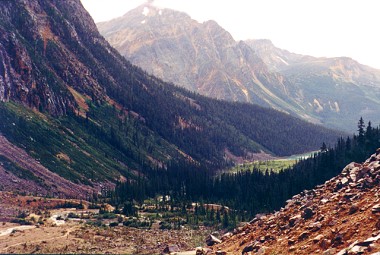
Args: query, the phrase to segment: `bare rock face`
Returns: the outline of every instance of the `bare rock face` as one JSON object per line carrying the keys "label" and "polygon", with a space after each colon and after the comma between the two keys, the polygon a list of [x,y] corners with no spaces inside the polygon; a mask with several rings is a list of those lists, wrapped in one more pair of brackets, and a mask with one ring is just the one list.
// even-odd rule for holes
{"label": "bare rock face", "polygon": [[73,96],[67,88],[73,88],[95,100],[104,100],[105,94],[103,84],[99,84],[97,77],[110,78],[96,55],[95,50],[96,44],[111,49],[106,41],[97,33],[97,29],[91,18],[81,5],[79,0],[58,1],[16,0],[14,1],[0,1],[0,8],[0,71],[0,101],[17,101],[28,107],[55,115],[61,115],[74,110],[77,106]]}
{"label": "bare rock face", "polygon": [[[219,249],[232,254],[257,254],[256,243],[266,247],[265,254],[287,253],[306,254],[377,254],[380,250],[379,214],[380,210],[379,198],[380,194],[380,181],[376,178],[380,173],[380,153],[378,151],[362,164],[354,163],[347,165],[339,175],[312,190],[304,191],[287,201],[287,205],[279,211],[271,215],[262,216],[258,219],[253,220],[245,226],[236,231],[227,239],[223,239],[223,243],[213,246],[214,251]],[[261,238],[268,235],[277,237],[275,238]]]}
{"label": "bare rock face", "polygon": [[[247,40],[246,42],[265,63],[271,71],[278,72],[289,81],[289,85],[288,90],[293,92],[292,95],[308,114],[312,114],[326,123],[333,127],[348,130],[349,121],[350,116],[356,115],[373,121],[378,120],[380,117],[376,110],[379,106],[376,98],[380,92],[380,70],[363,65],[352,59],[346,57],[330,58],[319,58],[297,54],[275,47],[271,41],[267,40]],[[372,95],[366,94],[370,90]],[[360,99],[355,96],[359,95]]]}

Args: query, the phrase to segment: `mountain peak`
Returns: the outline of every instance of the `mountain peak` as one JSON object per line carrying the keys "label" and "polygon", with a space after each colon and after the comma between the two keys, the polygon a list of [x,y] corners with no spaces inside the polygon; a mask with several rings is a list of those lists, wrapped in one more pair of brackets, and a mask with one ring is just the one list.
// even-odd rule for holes
{"label": "mountain peak", "polygon": [[[272,41],[267,39],[259,39],[236,42],[230,33],[213,20],[200,23],[184,13],[167,9],[158,9],[154,3],[145,3],[117,20],[98,24],[99,30],[118,51],[134,64],[164,80],[208,96],[225,100],[250,102],[291,113],[314,123],[318,123],[351,131],[353,121],[361,116],[375,121],[380,118],[375,108],[379,105],[378,96],[380,76],[375,71],[367,69],[348,58],[329,59],[297,54],[276,47]],[[363,95],[359,104],[351,102],[351,90],[363,90],[357,94]],[[372,93],[367,93],[368,86],[377,90]],[[335,84],[344,86],[344,90]],[[316,91],[322,92],[316,96]]]}
{"label": "mountain peak", "polygon": [[[149,1],[151,2],[147,2],[139,6],[133,10],[131,12],[135,10],[142,13],[140,14],[144,16],[146,17],[158,15],[162,15],[162,13],[163,9],[158,7],[155,5],[154,5],[153,1]],[[124,16],[128,14],[127,12]]]}
{"label": "mountain peak", "polygon": [[176,18],[183,17],[189,18],[191,17],[187,14],[183,12],[167,8],[163,8],[155,4],[154,1],[149,1],[131,10],[126,13],[121,17],[115,19],[125,18],[136,17],[140,16],[142,18],[151,18],[159,16],[165,16],[166,18],[171,17],[178,17]]}
{"label": "mountain peak", "polygon": [[247,42],[258,45],[259,46],[275,47],[272,41],[268,39],[250,39],[245,42]]}

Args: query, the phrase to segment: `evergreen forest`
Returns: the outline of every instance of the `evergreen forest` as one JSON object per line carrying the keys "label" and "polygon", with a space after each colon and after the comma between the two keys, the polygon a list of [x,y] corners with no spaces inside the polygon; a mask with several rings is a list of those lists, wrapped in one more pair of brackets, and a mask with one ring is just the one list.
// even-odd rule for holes
{"label": "evergreen forest", "polygon": [[[121,209],[128,207],[132,209],[132,205],[142,205],[146,199],[160,196],[167,199],[166,207],[156,206],[158,208],[169,211],[175,208],[187,214],[186,208],[190,208],[196,201],[196,220],[203,215],[206,222],[216,222],[226,226],[236,226],[236,222],[247,220],[259,213],[265,213],[280,209],[284,205],[286,200],[307,189],[311,189],[315,186],[321,184],[340,173],[347,164],[353,161],[362,162],[375,152],[380,145],[380,127],[373,128],[370,121],[366,126],[362,117],[358,124],[358,133],[348,138],[340,137],[334,147],[328,147],[323,143],[320,151],[309,158],[300,160],[292,167],[277,172],[257,170],[243,170],[236,173],[212,173],[194,165],[176,164],[169,165],[165,171],[146,168],[138,179],[119,183],[114,191],[108,191],[107,195],[112,203]],[[222,206],[220,210],[211,209],[205,205],[218,204]],[[124,209],[125,213],[133,211]],[[223,224],[222,220],[228,218]]]}

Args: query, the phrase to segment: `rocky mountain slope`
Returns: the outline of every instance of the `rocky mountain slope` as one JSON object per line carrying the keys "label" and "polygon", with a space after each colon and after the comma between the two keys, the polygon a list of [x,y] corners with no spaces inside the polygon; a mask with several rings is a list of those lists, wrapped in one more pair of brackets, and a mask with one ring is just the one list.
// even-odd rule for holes
{"label": "rocky mountain slope", "polygon": [[377,110],[380,103],[380,70],[363,65],[352,59],[344,57],[336,58],[317,58],[293,53],[277,48],[268,40],[249,40],[245,42],[255,51],[271,70],[277,72],[286,77],[289,82],[289,90],[293,92],[294,98],[307,113],[316,116],[328,126],[349,130],[350,124],[350,118],[353,116],[360,116],[378,123],[380,120],[380,116]]}
{"label": "rocky mountain slope", "polygon": [[[100,32],[119,52],[134,64],[139,66],[148,72],[164,80],[214,98],[253,103],[290,113],[301,112],[295,103],[288,99],[287,82],[280,74],[270,72],[265,64],[251,49],[245,42],[236,42],[231,35],[214,21],[199,23],[184,13],[168,9],[160,9],[148,3],[138,7],[119,18],[110,21],[97,24]],[[306,119],[317,122],[317,120],[305,115]]]}
{"label": "rocky mountain slope", "polygon": [[288,200],[286,206],[277,212],[266,215],[259,215],[248,224],[222,237],[223,242],[213,247],[214,251],[221,251],[233,254],[341,254],[378,254],[380,250],[380,224],[378,215],[380,211],[379,197],[380,169],[380,148],[379,150],[363,163],[351,163],[344,168],[341,174],[323,184],[318,186],[311,190],[306,190]]}
{"label": "rocky mountain slope", "polygon": [[277,48],[268,40],[252,40],[236,42],[229,33],[213,21],[200,23],[190,18],[187,14],[167,9],[160,9],[150,4],[144,4],[120,17],[110,21],[97,24],[100,32],[120,53],[133,63],[147,71],[165,80],[186,88],[214,98],[254,103],[290,113],[311,122],[351,132],[355,130],[354,121],[362,116],[377,123],[380,117],[376,110],[379,106],[380,71],[361,65],[355,61],[347,58],[324,59],[296,54]]}
{"label": "rocky mountain slope", "polygon": [[[88,185],[89,189],[96,187],[96,183],[109,183],[136,177],[140,171],[148,168],[161,169],[171,162],[181,162],[185,164],[197,164],[214,169],[230,164],[233,157],[254,158],[256,153],[266,153],[276,155],[285,155],[317,149],[323,141],[332,142],[340,133],[309,124],[286,114],[252,105],[212,100],[166,83],[126,61],[99,33],[89,14],[85,11],[79,0],[58,1],[36,0],[0,1],[0,119],[0,131],[7,140],[37,160],[48,170],[79,185]],[[16,163],[16,170],[24,167],[3,154],[3,165],[9,161]]]}
{"label": "rocky mountain slope", "polygon": [[30,156],[22,149],[17,147],[9,142],[5,137],[0,135],[0,177],[1,181],[0,186],[0,191],[9,191],[34,194],[40,196],[74,197],[78,197],[85,198],[91,195],[96,189],[80,185],[73,183],[50,171],[43,166],[36,160]]}

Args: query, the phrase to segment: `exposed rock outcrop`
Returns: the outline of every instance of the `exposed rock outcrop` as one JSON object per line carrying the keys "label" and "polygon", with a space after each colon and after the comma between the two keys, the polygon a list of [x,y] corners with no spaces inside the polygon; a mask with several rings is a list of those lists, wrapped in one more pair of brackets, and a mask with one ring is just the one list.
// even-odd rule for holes
{"label": "exposed rock outcrop", "polygon": [[378,121],[380,117],[377,111],[379,104],[377,99],[380,92],[380,70],[363,65],[352,59],[347,57],[327,58],[318,58],[294,53],[278,48],[269,40],[248,40],[244,42],[249,45],[268,67],[271,71],[281,73],[288,81],[290,95],[301,105],[304,111],[315,116],[320,119],[323,119],[326,124],[335,128],[350,130],[349,119],[353,116],[361,116],[366,119],[374,121]]}
{"label": "exposed rock outcrop", "polygon": [[352,162],[344,168],[340,175],[311,190],[306,190],[288,200],[286,206],[279,211],[269,215],[255,219],[228,238],[224,238],[222,243],[213,247],[214,251],[220,250],[237,254],[258,254],[259,244],[266,247],[265,252],[259,254],[272,254],[277,252],[281,254],[335,254],[339,255],[348,254],[374,254],[380,250],[380,226],[378,216],[380,209],[379,203],[380,199],[380,149],[362,164]]}
{"label": "exposed rock outcrop", "polygon": [[99,77],[112,79],[100,63],[93,46],[98,44],[112,52],[111,46],[98,34],[97,29],[91,17],[84,9],[79,0],[58,1],[16,0],[14,1],[0,1],[0,101],[16,101],[22,103],[26,106],[55,115],[61,115],[76,109],[77,103],[68,88],[72,87],[95,100],[105,100],[104,84],[99,84]]}

